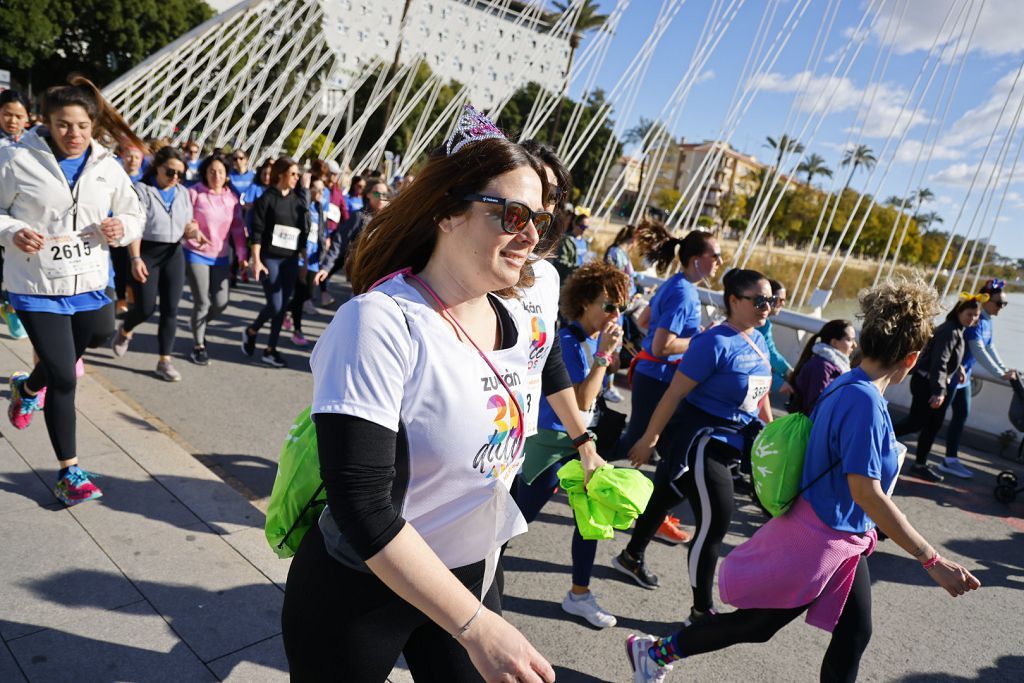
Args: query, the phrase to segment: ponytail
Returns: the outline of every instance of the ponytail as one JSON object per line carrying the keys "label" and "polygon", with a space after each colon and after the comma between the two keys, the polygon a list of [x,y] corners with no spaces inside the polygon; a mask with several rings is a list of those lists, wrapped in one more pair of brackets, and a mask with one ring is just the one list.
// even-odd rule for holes
{"label": "ponytail", "polygon": [[705,255],[714,236],[710,233],[700,230],[693,230],[682,238],[673,237],[664,224],[659,221],[646,220],[636,228],[635,235],[640,254],[655,266],[657,272],[662,275],[671,266],[674,258],[678,257],[681,268],[686,269],[693,258]]}
{"label": "ponytail", "polygon": [[795,381],[805,365],[812,358],[814,345],[820,342],[827,343],[845,336],[845,328],[853,326],[852,322],[844,319],[834,319],[824,324],[820,330],[809,338],[794,368],[788,378],[795,391]]}
{"label": "ponytail", "polygon": [[87,78],[80,76],[71,76],[69,80],[69,85],[52,87],[47,90],[43,99],[43,117],[49,122],[50,117],[59,109],[70,106],[79,106],[85,110],[93,124],[93,138],[105,146],[114,147],[124,144],[131,144],[146,153],[148,148],[142,140],[138,138],[121,116],[105,99],[97,87]]}

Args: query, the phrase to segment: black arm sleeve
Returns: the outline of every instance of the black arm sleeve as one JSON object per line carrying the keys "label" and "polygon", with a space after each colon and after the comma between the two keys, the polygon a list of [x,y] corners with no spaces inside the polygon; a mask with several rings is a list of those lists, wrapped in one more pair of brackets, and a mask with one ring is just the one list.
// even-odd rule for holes
{"label": "black arm sleeve", "polygon": [[573,386],[565,365],[560,346],[560,340],[557,334],[542,370],[542,392],[544,396],[549,396],[565,389]]}
{"label": "black arm sleeve", "polygon": [[396,460],[398,456],[399,434],[384,427],[364,419],[346,415],[324,413],[315,415],[321,474],[325,486],[330,512],[345,539],[363,560],[371,558],[391,541],[406,524],[391,500],[396,481]]}

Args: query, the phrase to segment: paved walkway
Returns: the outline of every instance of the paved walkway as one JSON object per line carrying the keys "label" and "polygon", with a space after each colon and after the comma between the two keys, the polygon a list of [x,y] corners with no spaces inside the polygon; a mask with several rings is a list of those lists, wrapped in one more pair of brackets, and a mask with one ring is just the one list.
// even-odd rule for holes
{"label": "paved walkway", "polygon": [[[110,380],[97,381],[97,363],[90,362],[89,374],[79,383],[79,444],[84,466],[100,475],[105,498],[70,509],[58,505],[50,493],[55,465],[41,416],[27,431],[0,427],[0,681],[200,681],[204,680],[279,681],[287,677],[281,642],[279,617],[288,562],[276,559],[263,540],[261,511],[180,446],[181,440],[107,389]],[[966,599],[950,600],[892,542],[883,544],[870,562],[875,592],[875,635],[860,678],[867,681],[1024,681],[1024,500],[1005,508],[991,500],[992,475],[1006,463],[972,453],[967,460],[981,475],[968,485],[931,486],[908,479],[898,489],[899,503],[928,538],[976,572],[986,588]],[[604,605],[619,616],[619,628],[597,631],[563,615],[558,604],[568,586],[569,512],[564,497],[557,497],[525,536],[514,540],[506,559],[506,614],[556,664],[559,681],[629,681],[621,642],[631,629],[663,634],[674,630],[690,602],[685,573],[685,549],[657,544],[649,550],[651,566],[663,576],[663,588],[652,592],[621,581],[607,562],[627,541],[624,534],[600,546],[593,587]],[[814,681],[826,634],[795,623],[768,646],[746,646],[689,661],[669,680]],[[0,379],[29,365],[31,350],[27,342],[0,341]],[[743,541],[760,523],[752,506],[741,504],[723,552]],[[264,444],[260,457],[272,457],[280,442]],[[391,680],[409,681],[408,674],[398,668]],[[339,680],[344,680],[344,663],[339,662]],[[680,516],[691,520],[685,504]]]}

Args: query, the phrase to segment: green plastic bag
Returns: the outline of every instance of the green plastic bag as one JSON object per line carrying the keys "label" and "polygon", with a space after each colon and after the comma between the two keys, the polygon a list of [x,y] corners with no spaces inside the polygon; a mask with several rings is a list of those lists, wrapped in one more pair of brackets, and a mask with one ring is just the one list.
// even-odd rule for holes
{"label": "green plastic bag", "polygon": [[283,560],[294,555],[307,531],[315,524],[326,503],[326,499],[321,497],[323,486],[320,474],[316,432],[310,413],[311,408],[307,407],[297,416],[281,449],[278,468],[266,516],[265,535],[273,551]]}
{"label": "green plastic bag", "polygon": [[755,492],[762,505],[774,517],[784,514],[799,496],[807,445],[813,421],[801,413],[793,413],[768,423],[755,440],[751,451],[752,470]]}

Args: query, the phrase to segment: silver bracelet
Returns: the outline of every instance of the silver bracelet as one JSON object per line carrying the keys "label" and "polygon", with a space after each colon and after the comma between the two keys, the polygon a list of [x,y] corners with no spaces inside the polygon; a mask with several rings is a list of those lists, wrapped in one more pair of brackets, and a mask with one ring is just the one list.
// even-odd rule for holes
{"label": "silver bracelet", "polygon": [[481,602],[473,616],[467,621],[455,635],[455,638],[461,638],[469,629],[473,623],[478,617],[481,613],[484,606],[482,602]]}

